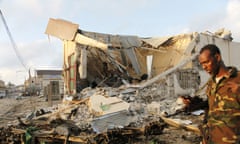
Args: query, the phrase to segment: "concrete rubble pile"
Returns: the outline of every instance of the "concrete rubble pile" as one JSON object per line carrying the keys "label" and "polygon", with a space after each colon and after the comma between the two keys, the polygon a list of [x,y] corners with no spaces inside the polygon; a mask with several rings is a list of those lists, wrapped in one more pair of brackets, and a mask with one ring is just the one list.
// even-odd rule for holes
{"label": "concrete rubble pile", "polygon": [[[147,139],[148,136],[155,135],[161,135],[166,126],[166,122],[161,116],[174,114],[179,106],[176,102],[176,98],[159,97],[159,88],[160,84],[154,84],[143,89],[138,89],[125,87],[113,88],[110,87],[86,88],[73,101],[72,96],[66,97],[60,105],[45,109],[40,109],[28,115],[26,119],[18,119],[18,123],[7,128],[2,128],[1,137],[1,142],[18,142],[22,141],[35,143],[46,142],[56,143],[58,142],[69,141],[79,143],[128,143],[129,141],[133,141],[137,139],[136,137],[144,136],[143,140]],[[6,138],[2,138],[4,134]],[[27,140],[27,136],[31,137]]]}

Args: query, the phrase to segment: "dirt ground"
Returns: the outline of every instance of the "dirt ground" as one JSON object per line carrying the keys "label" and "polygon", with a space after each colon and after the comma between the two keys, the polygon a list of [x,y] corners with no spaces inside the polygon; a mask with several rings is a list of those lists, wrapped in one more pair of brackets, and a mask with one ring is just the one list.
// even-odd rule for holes
{"label": "dirt ground", "polygon": [[[15,98],[8,98],[0,99],[0,127],[5,127],[9,125],[16,124],[18,123],[17,118],[17,117],[26,118],[26,116],[36,109],[47,107],[49,106],[49,103],[42,97],[38,97],[34,96],[36,97],[25,97],[21,99],[16,100]],[[144,140],[136,141],[133,143],[139,144],[143,143],[152,144],[199,144],[200,142],[200,137],[192,132],[177,128],[169,126],[163,130],[163,134],[155,136],[151,136]],[[202,117],[198,116],[185,115],[184,118],[187,119],[192,120],[194,124],[195,123],[199,123]],[[61,99],[57,101],[53,101],[53,105],[57,105],[57,104],[61,103]]]}

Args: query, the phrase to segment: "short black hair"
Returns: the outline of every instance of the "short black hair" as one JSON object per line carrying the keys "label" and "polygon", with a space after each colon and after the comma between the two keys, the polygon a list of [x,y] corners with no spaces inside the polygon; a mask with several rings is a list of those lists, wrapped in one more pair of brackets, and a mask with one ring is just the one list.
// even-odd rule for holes
{"label": "short black hair", "polygon": [[210,55],[213,56],[216,54],[220,54],[221,55],[220,49],[214,44],[207,44],[209,45],[205,45],[205,46],[201,48],[200,53],[200,55],[203,51],[208,50],[210,51]]}

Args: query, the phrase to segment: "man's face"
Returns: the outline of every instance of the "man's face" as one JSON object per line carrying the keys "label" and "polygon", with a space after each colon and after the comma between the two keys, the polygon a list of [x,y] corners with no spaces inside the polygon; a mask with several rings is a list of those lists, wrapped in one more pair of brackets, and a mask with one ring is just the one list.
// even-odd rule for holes
{"label": "man's face", "polygon": [[199,58],[199,62],[204,70],[211,75],[214,76],[218,74],[220,63],[220,57],[219,59],[220,55],[218,54],[217,54],[213,56],[211,56],[211,54],[209,50],[205,50],[199,55],[198,60]]}

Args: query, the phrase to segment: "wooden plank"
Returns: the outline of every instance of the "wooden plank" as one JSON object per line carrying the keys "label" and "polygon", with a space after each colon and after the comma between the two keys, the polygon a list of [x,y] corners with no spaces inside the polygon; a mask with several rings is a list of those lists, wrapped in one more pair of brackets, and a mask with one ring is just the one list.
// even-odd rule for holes
{"label": "wooden plank", "polygon": [[86,98],[81,100],[75,101],[70,102],[72,103],[72,104],[64,108],[60,109],[59,108],[56,112],[42,115],[37,117],[32,118],[35,119],[47,118],[50,119],[50,117],[58,115],[58,114],[68,110],[71,109],[75,108],[77,104],[78,106],[79,104],[88,102],[89,98]]}
{"label": "wooden plank", "polygon": [[165,122],[171,126],[178,127],[176,128],[181,128],[187,130],[192,131],[197,134],[200,135],[201,133],[199,128],[195,126],[191,125],[187,125],[187,124],[180,123],[172,119],[161,116],[161,117],[164,121]]}
{"label": "wooden plank", "polygon": [[68,139],[66,136],[54,135],[39,136],[35,135],[37,136],[34,136],[42,141],[50,141],[48,140],[52,138],[53,139],[58,139],[66,141],[67,138],[67,143],[68,142],[76,142],[83,143],[87,143],[87,138],[88,137],[84,138],[73,136],[69,136]]}
{"label": "wooden plank", "polygon": [[156,115],[160,117],[163,121],[169,125],[174,127],[183,129],[187,130],[192,131],[197,134],[200,135],[201,135],[200,129],[198,127],[191,125],[184,124],[176,121],[174,119],[168,118],[162,115],[153,113],[151,114]]}

